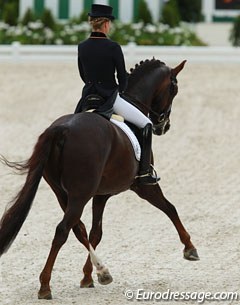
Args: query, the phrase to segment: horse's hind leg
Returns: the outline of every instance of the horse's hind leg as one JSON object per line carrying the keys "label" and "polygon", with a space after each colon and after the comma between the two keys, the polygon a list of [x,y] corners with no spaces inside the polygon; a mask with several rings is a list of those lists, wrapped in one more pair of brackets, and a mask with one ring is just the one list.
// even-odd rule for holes
{"label": "horse's hind leg", "polygon": [[[110,196],[110,195],[103,196],[98,195],[100,196],[95,196],[93,199],[92,207],[93,213],[92,226],[89,237],[89,241],[93,248],[95,249],[100,242],[102,237],[102,218],[104,210],[106,203]],[[82,280],[81,281],[81,287],[92,287],[94,286],[92,276],[93,267],[90,255],[89,254],[86,262],[83,268],[84,276]],[[97,267],[97,271],[98,279],[99,283],[104,285],[108,284],[112,282],[112,278],[107,269],[102,267],[99,271]]]}
{"label": "horse's hind leg", "polygon": [[68,208],[64,216],[62,221],[57,226],[51,249],[48,258],[44,267],[40,275],[40,280],[41,286],[38,295],[39,299],[50,299],[52,298],[50,286],[50,282],[52,270],[58,253],[60,249],[67,239],[70,231],[78,222],[82,214],[83,209],[86,204],[80,204],[78,200],[71,200],[68,204]]}
{"label": "horse's hind leg", "polygon": [[196,249],[192,243],[189,233],[187,232],[182,223],[175,208],[164,196],[159,185],[148,186],[146,185],[136,185],[131,189],[134,191],[142,198],[146,200],[154,206],[158,208],[164,212],[171,220],[176,228],[180,238],[181,242],[185,245],[184,252],[184,258],[190,260],[194,261],[199,260],[198,254]]}
{"label": "horse's hind leg", "polygon": [[[90,241],[88,238],[85,226],[83,222],[79,220],[78,222],[72,229],[76,237],[86,248],[89,252],[89,241],[94,249],[95,249],[98,243],[100,242],[102,234],[102,216],[106,202],[110,196],[95,196],[93,199],[93,223],[92,228],[90,234]],[[86,263],[83,269],[84,274],[84,278],[82,280],[80,284],[81,287],[86,288],[94,287],[93,279],[92,278],[92,274],[93,268],[91,260],[90,255],[89,255]],[[95,261],[96,265],[100,262],[100,265],[97,265],[97,271],[99,282],[102,284],[106,284],[111,282],[112,278],[108,271],[103,265],[97,257],[97,262]],[[57,188],[52,186],[52,187],[58,199],[60,205],[64,212],[65,212],[67,204],[67,194],[61,189]]]}

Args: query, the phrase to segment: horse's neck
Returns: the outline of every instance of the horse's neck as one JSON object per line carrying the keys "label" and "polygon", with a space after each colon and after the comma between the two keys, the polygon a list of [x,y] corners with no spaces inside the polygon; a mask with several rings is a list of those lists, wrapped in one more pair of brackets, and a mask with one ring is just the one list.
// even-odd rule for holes
{"label": "horse's neck", "polygon": [[139,78],[139,72],[137,76],[132,75],[132,78],[129,83],[127,90],[128,95],[133,98],[137,101],[139,101],[138,105],[144,114],[146,114],[149,112],[145,109],[150,109],[153,100],[156,95],[160,93],[161,89],[161,85],[169,74],[170,70],[165,64],[160,64],[159,66],[155,66],[152,70],[147,71],[147,70],[143,68],[142,74]]}
{"label": "horse's neck", "polygon": [[134,104],[136,104],[137,107],[141,109],[144,114],[147,114],[149,109],[151,105],[151,102],[153,98],[155,91],[153,84],[147,86],[145,80],[141,81],[140,81],[132,87],[127,90],[127,94]]}

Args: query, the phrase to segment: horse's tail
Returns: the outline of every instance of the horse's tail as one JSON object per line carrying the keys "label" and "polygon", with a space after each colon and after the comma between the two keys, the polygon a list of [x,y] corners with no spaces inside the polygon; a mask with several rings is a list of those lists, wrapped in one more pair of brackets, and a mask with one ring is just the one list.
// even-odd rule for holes
{"label": "horse's tail", "polygon": [[13,168],[22,173],[28,172],[27,173],[25,184],[16,197],[12,202],[11,206],[6,210],[0,222],[0,256],[8,250],[21,228],[29,212],[41,179],[43,174],[44,167],[51,151],[53,141],[61,136],[66,128],[62,125],[50,127],[41,134],[36,144],[31,157],[25,163],[9,162],[3,157],[1,157],[0,161],[8,166]]}

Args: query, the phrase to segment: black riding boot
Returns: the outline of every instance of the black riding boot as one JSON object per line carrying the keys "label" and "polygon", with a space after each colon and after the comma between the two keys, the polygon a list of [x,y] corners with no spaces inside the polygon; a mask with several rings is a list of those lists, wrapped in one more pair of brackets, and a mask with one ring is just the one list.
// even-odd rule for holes
{"label": "black riding boot", "polygon": [[141,153],[141,157],[139,167],[139,173],[137,177],[135,178],[137,179],[139,183],[144,184],[152,185],[157,183],[160,179],[161,178],[157,177],[156,173],[153,174],[153,168],[150,163],[151,159],[151,155],[152,137],[152,126],[149,122],[141,131],[141,149],[142,149]]}

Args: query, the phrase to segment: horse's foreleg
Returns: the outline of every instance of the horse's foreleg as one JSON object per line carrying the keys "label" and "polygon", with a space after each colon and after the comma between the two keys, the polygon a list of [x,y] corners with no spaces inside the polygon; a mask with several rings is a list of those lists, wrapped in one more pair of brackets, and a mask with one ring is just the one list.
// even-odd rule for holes
{"label": "horse's foreleg", "polygon": [[199,259],[197,251],[193,244],[192,245],[191,239],[189,234],[184,227],[179,217],[175,207],[165,198],[163,194],[159,185],[148,186],[146,185],[137,185],[132,188],[133,192],[134,191],[142,198],[146,200],[154,206],[158,208],[164,212],[171,220],[176,228],[180,238],[181,242],[185,245],[184,252],[184,258],[186,259],[195,261]]}
{"label": "horse's foreleg", "polygon": [[110,195],[104,196],[94,196],[93,201],[92,209],[93,213],[92,226],[89,237],[89,241],[93,248],[88,256],[87,260],[83,268],[84,276],[81,282],[81,287],[93,287],[93,283],[92,274],[93,269],[92,262],[94,263],[97,269],[98,281],[104,285],[109,284],[112,280],[112,278],[108,271],[102,264],[99,267],[97,264],[98,259],[96,259],[96,255],[93,249],[96,249],[97,245],[100,243],[102,235],[102,218],[106,202],[109,199]]}
{"label": "horse's foreleg", "polygon": [[57,226],[51,249],[45,265],[40,275],[40,282],[41,286],[38,295],[38,299],[52,299],[51,291],[50,286],[50,282],[52,270],[58,253],[62,246],[66,241],[68,237],[70,231],[80,219],[85,203],[79,206],[79,202],[75,201],[75,204],[70,203],[72,208],[68,208],[64,216],[62,221]]}

